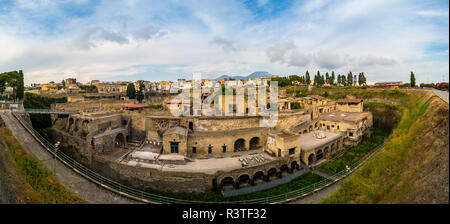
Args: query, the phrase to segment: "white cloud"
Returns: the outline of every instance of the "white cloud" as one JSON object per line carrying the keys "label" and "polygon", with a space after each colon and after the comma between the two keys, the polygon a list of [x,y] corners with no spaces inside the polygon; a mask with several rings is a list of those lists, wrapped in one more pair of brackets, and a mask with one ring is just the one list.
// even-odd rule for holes
{"label": "white cloud", "polygon": [[[398,79],[408,78],[409,71],[414,70],[418,74],[427,73],[438,79],[442,73],[448,73],[448,50],[440,49],[440,59],[430,58],[429,45],[433,43],[448,44],[448,11],[417,1],[394,0],[390,1],[377,0],[311,1],[295,3],[290,9],[273,18],[269,14],[265,20],[255,21],[256,15],[240,1],[207,1],[200,3],[196,1],[156,1],[150,4],[146,1],[103,1],[91,9],[95,9],[90,15],[69,17],[59,6],[63,2],[42,0],[38,1],[17,1],[18,5],[5,13],[0,12],[0,49],[8,49],[8,54],[0,54],[0,71],[24,69],[27,83],[63,79],[66,73],[75,74],[80,81],[119,76],[132,79],[134,75],[143,73],[153,65],[163,65],[167,74],[149,73],[149,79],[176,79],[178,74],[198,71],[210,74],[216,74],[225,72],[244,75],[257,70],[266,70],[272,73],[286,75],[311,70],[335,70],[340,73],[364,71],[369,80]],[[259,1],[260,7],[270,7],[267,1]],[[78,0],[75,4],[87,4],[85,0]],[[135,65],[149,65],[137,69]]]}
{"label": "white cloud", "polygon": [[423,10],[416,12],[417,14],[418,15],[426,17],[449,17],[449,11],[447,10]]}

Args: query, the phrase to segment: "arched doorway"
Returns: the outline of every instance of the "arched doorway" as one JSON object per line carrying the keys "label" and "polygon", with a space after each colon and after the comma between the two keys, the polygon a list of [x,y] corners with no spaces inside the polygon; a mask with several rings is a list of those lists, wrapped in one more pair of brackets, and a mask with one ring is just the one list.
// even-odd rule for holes
{"label": "arched doorway", "polygon": [[268,170],[267,174],[267,178],[268,182],[272,177],[275,177],[277,173],[277,169],[276,168],[272,168]]}
{"label": "arched doorway", "polygon": [[67,131],[70,131],[72,124],[73,126],[74,121],[75,120],[71,117],[70,116],[68,123]]}
{"label": "arched doorway", "polygon": [[74,123],[74,131],[75,133],[78,132],[78,127],[80,122],[78,121],[80,120],[75,120]]}
{"label": "arched doorway", "polygon": [[221,188],[224,189],[233,189],[235,184],[234,179],[231,177],[226,177],[222,179],[221,184]]}
{"label": "arched doorway", "polygon": [[234,152],[245,151],[245,140],[243,139],[239,139],[235,141],[234,146]]}
{"label": "arched doorway", "polygon": [[282,177],[284,173],[285,174],[289,172],[289,168],[287,164],[285,164],[281,166],[280,169],[279,176]]}
{"label": "arched doorway", "polygon": [[253,176],[253,180],[254,184],[256,184],[260,182],[263,182],[264,178],[264,173],[261,171],[256,172]]}
{"label": "arched doorway", "polygon": [[124,147],[125,145],[125,138],[123,134],[122,133],[118,133],[120,134],[117,134],[114,141],[115,147]]}
{"label": "arched doorway", "polygon": [[238,187],[244,187],[249,186],[251,185],[251,181],[249,176],[245,174],[246,175],[242,175],[238,177]]}
{"label": "arched doorway", "polygon": [[260,138],[258,137],[253,137],[250,141],[250,150],[252,150],[260,148],[259,142],[260,144]]}
{"label": "arched doorway", "polygon": [[318,150],[316,156],[316,161],[317,161],[323,158],[323,151],[322,150]]}
{"label": "arched doorway", "polygon": [[315,158],[314,154],[310,154],[308,157],[308,165],[312,165],[314,162],[314,158]]}
{"label": "arched doorway", "polygon": [[291,164],[291,168],[292,172],[294,170],[299,170],[300,168],[298,163],[296,162],[298,161],[293,161]]}

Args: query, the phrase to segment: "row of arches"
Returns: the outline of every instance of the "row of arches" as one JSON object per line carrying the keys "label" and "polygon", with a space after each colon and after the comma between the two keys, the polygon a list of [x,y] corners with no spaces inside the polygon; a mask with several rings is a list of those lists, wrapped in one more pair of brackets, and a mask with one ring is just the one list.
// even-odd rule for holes
{"label": "row of arches", "polygon": [[74,119],[73,117],[69,117],[68,122],[66,127],[66,131],[70,133],[70,134],[79,133],[79,131],[82,137],[86,137],[87,134],[89,130],[88,125],[89,125],[89,121],[88,120]]}
{"label": "row of arches", "polygon": [[343,140],[339,140],[339,141],[334,142],[322,148],[316,149],[315,152],[311,153],[308,157],[307,160],[307,164],[310,165],[321,160],[321,159],[326,158],[336,153],[342,145],[343,144]]}
{"label": "row of arches", "polygon": [[297,134],[305,134],[313,131],[319,129],[319,125],[317,121],[316,123],[309,125],[310,126],[298,132],[300,133]]}
{"label": "row of arches", "polygon": [[[242,138],[238,139],[234,142],[234,152],[245,151],[247,150],[245,145],[246,141],[246,140]],[[255,150],[260,148],[261,146],[260,138],[258,137],[254,137],[250,139],[249,146],[249,150]]]}
{"label": "row of arches", "polygon": [[297,161],[293,161],[290,165],[286,164],[281,165],[278,169],[274,167],[270,168],[265,172],[261,170],[257,171],[251,175],[249,174],[242,174],[236,178],[230,177],[232,176],[227,176],[221,179],[219,186],[222,189],[236,189],[244,187],[251,186],[264,183],[273,180],[280,178],[284,175],[289,175],[288,174],[300,169],[300,166]]}

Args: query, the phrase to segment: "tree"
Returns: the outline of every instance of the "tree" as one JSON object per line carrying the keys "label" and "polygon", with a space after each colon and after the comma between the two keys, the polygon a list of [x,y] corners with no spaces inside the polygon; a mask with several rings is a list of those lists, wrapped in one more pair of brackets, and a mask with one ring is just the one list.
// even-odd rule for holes
{"label": "tree", "polygon": [[308,70],[307,70],[305,75],[306,85],[309,85],[311,83],[310,78],[310,76]]}
{"label": "tree", "polygon": [[358,83],[360,86],[365,85],[366,85],[366,79],[364,75],[364,72],[361,72],[360,74],[359,72]]}
{"label": "tree", "polygon": [[23,73],[20,69],[19,72],[15,71],[8,72],[2,73],[0,75],[0,95],[4,95],[3,94],[6,89],[6,87],[12,87],[13,89],[13,99],[17,99],[22,100],[24,97],[24,86]]}
{"label": "tree", "polygon": [[136,94],[136,99],[137,99],[139,103],[141,103],[144,97],[144,93],[143,92],[145,89],[145,87],[143,83],[141,82],[139,82],[139,89]]}
{"label": "tree", "polygon": [[129,99],[135,99],[136,95],[136,91],[133,83],[129,83],[127,86],[127,89],[126,94],[128,98],[129,96]]}
{"label": "tree", "polygon": [[411,70],[410,83],[411,87],[415,87],[416,86],[416,82],[415,77],[413,72]]}
{"label": "tree", "polygon": [[329,72],[326,72],[325,79],[325,80],[327,84],[331,84],[330,81],[330,77],[328,73]]}
{"label": "tree", "polygon": [[333,70],[330,78],[330,84],[333,85],[335,81],[335,75]]}
{"label": "tree", "polygon": [[347,84],[351,86],[353,85],[353,76],[351,71],[350,71],[347,76]]}
{"label": "tree", "polygon": [[346,76],[344,75],[341,76],[341,81],[344,86],[347,86]]}
{"label": "tree", "polygon": [[321,84],[321,78],[320,71],[317,71],[317,74],[315,78],[314,83],[316,86],[320,86]]}
{"label": "tree", "polygon": [[19,70],[18,76],[17,79],[17,85],[15,91],[16,89],[16,98],[20,100],[23,100],[24,96],[24,78],[22,70]]}
{"label": "tree", "polygon": [[356,87],[357,80],[357,76],[355,74],[354,76],[353,83]]}

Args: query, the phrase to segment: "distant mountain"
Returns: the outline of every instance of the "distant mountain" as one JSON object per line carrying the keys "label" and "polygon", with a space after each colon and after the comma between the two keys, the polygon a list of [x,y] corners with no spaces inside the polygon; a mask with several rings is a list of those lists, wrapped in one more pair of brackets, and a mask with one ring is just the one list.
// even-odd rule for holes
{"label": "distant mountain", "polygon": [[267,72],[263,71],[257,71],[247,76],[235,76],[223,75],[215,79],[217,81],[218,81],[225,78],[232,78],[238,80],[246,80],[250,78],[259,78],[265,76],[271,76],[271,74]]}

